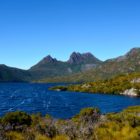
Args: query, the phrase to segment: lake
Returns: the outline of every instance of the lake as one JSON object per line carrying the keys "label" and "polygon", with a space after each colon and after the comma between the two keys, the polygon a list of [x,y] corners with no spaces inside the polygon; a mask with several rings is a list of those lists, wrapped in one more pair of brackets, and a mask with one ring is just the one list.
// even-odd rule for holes
{"label": "lake", "polygon": [[78,113],[82,108],[91,107],[98,107],[101,111],[102,113],[117,112],[129,106],[138,105],[140,105],[140,97],[132,97],[116,95],[94,94],[79,93],[73,92],[63,92],[49,91],[48,88],[54,86],[59,85],[57,84],[39,84],[17,83],[1,83],[0,86],[0,116],[2,116],[8,112],[11,112],[19,110],[24,111],[31,114],[40,112],[42,115],[49,114],[56,118],[69,118]]}

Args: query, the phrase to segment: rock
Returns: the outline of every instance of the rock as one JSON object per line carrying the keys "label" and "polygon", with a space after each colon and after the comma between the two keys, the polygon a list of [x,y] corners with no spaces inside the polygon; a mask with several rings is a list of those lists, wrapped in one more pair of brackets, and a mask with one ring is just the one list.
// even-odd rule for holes
{"label": "rock", "polygon": [[136,94],[136,89],[132,88],[130,89],[128,89],[121,93],[120,92],[121,95],[134,96],[138,96],[137,92]]}
{"label": "rock", "polygon": [[40,60],[40,64],[52,63],[57,62],[57,59],[55,58],[53,58],[49,55],[47,56],[41,61]]}
{"label": "rock", "polygon": [[73,52],[70,57],[68,61],[66,61],[70,64],[86,64],[84,63],[89,64],[99,64],[101,61],[94,56],[90,53],[84,53],[82,54],[78,52]]}
{"label": "rock", "polygon": [[140,78],[136,78],[132,80],[131,83],[140,83]]}

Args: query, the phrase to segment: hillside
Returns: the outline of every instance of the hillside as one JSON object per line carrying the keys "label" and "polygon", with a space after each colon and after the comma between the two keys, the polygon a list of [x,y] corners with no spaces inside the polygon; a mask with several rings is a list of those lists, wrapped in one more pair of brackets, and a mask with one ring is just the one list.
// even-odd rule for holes
{"label": "hillside", "polygon": [[55,58],[52,58],[50,55],[42,59],[40,62],[33,66],[29,70],[29,71],[32,75],[32,78],[36,80],[41,79],[43,79],[45,77],[50,77],[65,76],[63,75],[67,76],[76,73],[88,70],[94,67],[95,67],[101,63],[101,61],[95,57],[90,53],[86,53],[82,54],[74,52],[73,52],[70,57],[68,61],[64,62],[63,61],[59,61]]}
{"label": "hillside", "polygon": [[118,94],[134,96],[140,96],[140,73],[133,73],[131,74],[127,74],[116,76],[113,78],[106,80],[102,80],[94,82],[92,82],[81,84],[77,84],[65,86],[59,86],[51,88],[53,90],[55,90],[60,91],[58,90],[67,91],[65,90],[79,92],[98,93],[113,94]]}
{"label": "hillside", "polygon": [[23,70],[15,68],[12,68],[4,65],[0,65],[0,82],[23,81],[33,82],[31,81],[40,82],[87,82],[101,80],[110,78],[116,75],[136,72],[140,72],[140,48],[134,48],[129,51],[129,52],[122,56],[112,59],[107,60],[103,62],[90,53],[84,53],[82,54],[77,52],[73,52],[68,60],[64,62],[56,59],[57,58],[53,58],[49,55],[45,57],[39,62],[33,66],[28,70]]}
{"label": "hillside", "polygon": [[52,79],[48,78],[45,78],[40,81],[41,82],[85,82],[101,80],[110,78],[116,75],[123,74],[131,73],[136,72],[140,72],[140,48],[134,48],[129,51],[129,52],[122,56],[112,59],[107,60],[103,62],[99,65],[96,67],[89,70],[74,74],[70,75],[71,76],[56,77]]}
{"label": "hillside", "polygon": [[15,68],[9,67],[5,65],[0,65],[0,82],[26,82],[30,80],[31,78],[31,76],[29,72],[27,71]]}
{"label": "hillside", "polygon": [[72,53],[68,61],[65,62],[61,61],[56,60],[58,59],[53,58],[49,55],[44,58],[39,62],[28,70],[23,70],[16,68],[9,67],[5,65],[0,65],[0,82],[31,82],[35,80],[37,81],[44,78],[45,77],[53,78],[59,76],[66,76],[83,71],[85,71],[97,66],[98,65],[102,62],[91,54],[92,53],[86,53],[82,54],[74,52],[75,53]]}

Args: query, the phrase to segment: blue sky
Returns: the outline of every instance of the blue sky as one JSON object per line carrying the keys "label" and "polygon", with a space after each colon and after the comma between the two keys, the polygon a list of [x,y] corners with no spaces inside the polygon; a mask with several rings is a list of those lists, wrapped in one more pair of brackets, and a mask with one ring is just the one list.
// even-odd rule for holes
{"label": "blue sky", "polygon": [[0,0],[0,64],[5,64],[11,66],[27,69],[34,64],[44,57],[49,54],[56,58],[60,60],[67,60],[69,56],[73,51],[81,52],[90,52],[102,60],[115,57],[126,53],[129,49],[140,46],[140,0]]}

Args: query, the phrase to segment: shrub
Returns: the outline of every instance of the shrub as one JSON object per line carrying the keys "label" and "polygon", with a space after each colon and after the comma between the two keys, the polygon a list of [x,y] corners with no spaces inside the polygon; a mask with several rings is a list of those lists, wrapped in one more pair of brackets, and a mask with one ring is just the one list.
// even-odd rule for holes
{"label": "shrub", "polygon": [[39,124],[40,120],[41,122],[42,117],[40,113],[36,114],[33,114],[31,115],[32,123],[33,128],[34,127],[38,124]]}
{"label": "shrub", "polygon": [[129,113],[140,113],[140,106],[132,106],[130,107],[129,107],[122,112]]}
{"label": "shrub", "polygon": [[73,122],[78,123],[84,124],[91,123],[89,124],[97,122],[99,120],[100,116],[100,112],[98,108],[94,108],[90,107],[92,108],[86,108],[81,110],[79,114],[75,115],[72,119]]}
{"label": "shrub", "polygon": [[88,115],[88,116],[92,115],[96,113],[99,114],[100,112],[98,108],[94,108],[90,107],[92,108],[86,108],[81,110],[79,115],[82,116]]}
{"label": "shrub", "polygon": [[62,135],[58,136],[56,136],[56,137],[52,139],[54,140],[70,140],[68,136]]}
{"label": "shrub", "polygon": [[51,139],[43,135],[39,134],[35,137],[35,140],[51,140]]}
{"label": "shrub", "polygon": [[21,133],[19,133],[11,131],[12,132],[7,133],[6,136],[8,140],[25,140],[25,139]]}
{"label": "shrub", "polygon": [[101,140],[99,139],[104,140],[139,140],[140,138],[138,131],[129,125],[123,125],[123,127],[121,123],[109,122],[107,123],[105,123],[101,125],[97,128],[96,129],[94,135],[95,133],[95,138]]}
{"label": "shrub", "polygon": [[5,124],[9,124],[13,126],[25,125],[30,126],[32,121],[30,116],[27,114],[23,112],[18,111],[16,112],[12,112],[5,115],[2,119],[2,123]]}

